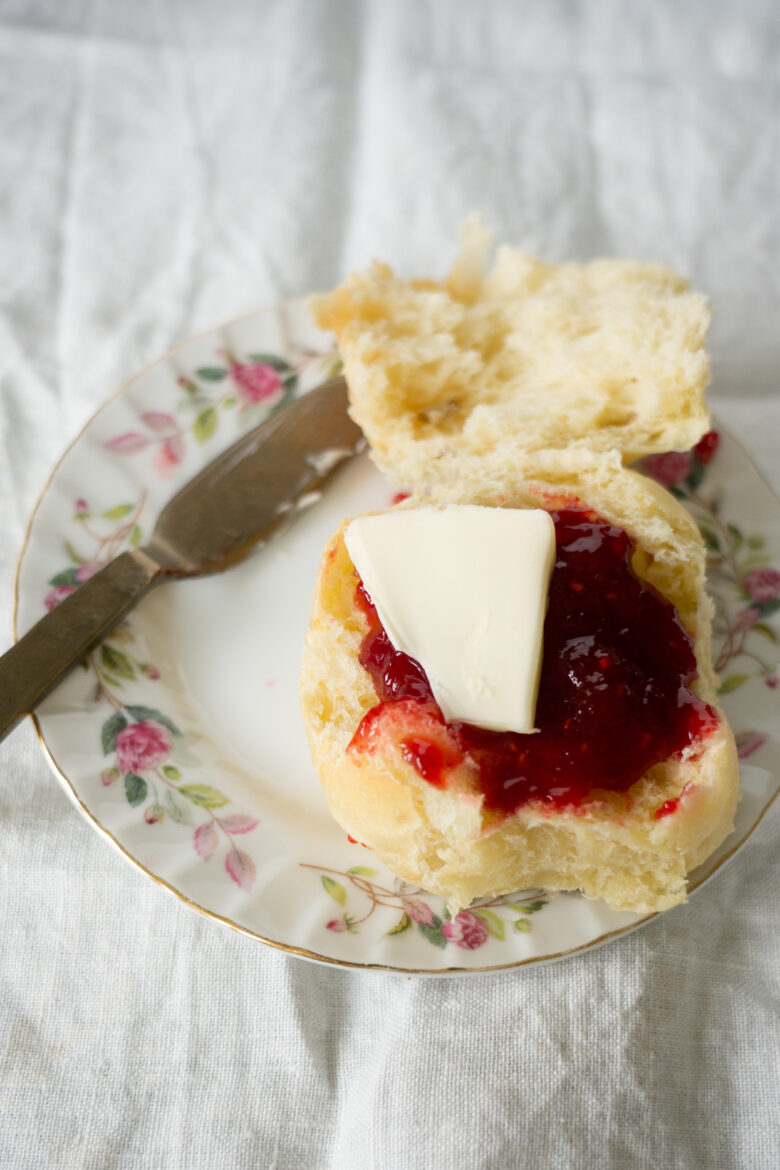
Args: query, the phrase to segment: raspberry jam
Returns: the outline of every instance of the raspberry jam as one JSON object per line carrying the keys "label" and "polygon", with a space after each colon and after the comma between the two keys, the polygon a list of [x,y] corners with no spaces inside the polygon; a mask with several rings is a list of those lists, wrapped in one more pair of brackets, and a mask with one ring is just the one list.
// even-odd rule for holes
{"label": "raspberry jam", "polygon": [[489,809],[511,812],[529,801],[560,808],[580,805],[593,790],[626,791],[653,765],[676,755],[715,725],[717,714],[688,688],[698,674],[693,644],[672,604],[636,575],[630,563],[636,546],[626,532],[587,511],[567,509],[551,513],[556,533],[556,563],[551,577],[535,735],[489,731],[464,722],[446,723],[434,699],[425,671],[413,658],[394,649],[362,584],[357,586],[356,601],[369,622],[359,659],[370,675],[380,701],[361,721],[348,750],[369,751],[389,737],[423,778],[435,785],[445,787],[449,771],[465,764],[473,774]]}

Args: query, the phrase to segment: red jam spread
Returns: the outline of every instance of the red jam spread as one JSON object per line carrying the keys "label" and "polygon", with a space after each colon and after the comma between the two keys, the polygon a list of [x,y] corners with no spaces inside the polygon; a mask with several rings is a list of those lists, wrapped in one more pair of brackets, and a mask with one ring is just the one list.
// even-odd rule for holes
{"label": "red jam spread", "polygon": [[636,546],[626,532],[585,510],[564,509],[551,513],[556,533],[556,560],[551,578],[534,734],[489,731],[467,723],[445,722],[420,663],[392,646],[368,594],[360,583],[355,597],[369,623],[359,658],[371,677],[380,702],[365,715],[350,744],[350,751],[369,751],[390,734],[404,757],[427,782],[444,787],[451,769],[466,763],[475,774],[487,808],[509,812],[530,801],[556,807],[579,806],[593,790],[625,791],[655,764],[675,756],[715,725],[717,714],[689,689],[697,673],[693,643],[672,604],[636,575],[630,563]]}
{"label": "red jam spread", "polygon": [[655,811],[654,816],[655,819],[661,819],[674,813],[678,810],[680,802],[680,798],[678,797],[666,801]]}

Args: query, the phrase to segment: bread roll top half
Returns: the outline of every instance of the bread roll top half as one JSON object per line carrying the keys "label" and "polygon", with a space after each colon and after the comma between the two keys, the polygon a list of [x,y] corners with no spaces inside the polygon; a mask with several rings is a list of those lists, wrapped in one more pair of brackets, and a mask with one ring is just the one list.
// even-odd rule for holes
{"label": "bread roll top half", "polygon": [[488,269],[489,235],[477,220],[469,220],[462,234],[462,250],[449,275],[441,281],[404,281],[384,264],[376,264],[312,304],[319,326],[336,334],[350,389],[352,413],[368,438],[375,461],[395,485],[413,488],[452,481],[461,475],[464,464],[493,454],[511,465],[522,452],[582,447],[597,451],[617,450],[625,463],[654,452],[690,449],[708,429],[709,417],[703,394],[710,378],[705,342],[710,315],[705,301],[676,272],[656,264],[610,259],[581,263],[549,264],[506,246],[499,249],[493,267]]}

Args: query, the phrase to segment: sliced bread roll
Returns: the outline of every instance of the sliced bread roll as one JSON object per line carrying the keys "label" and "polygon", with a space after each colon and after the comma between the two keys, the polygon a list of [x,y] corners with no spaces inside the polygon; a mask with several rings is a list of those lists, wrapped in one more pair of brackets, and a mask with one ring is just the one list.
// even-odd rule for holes
{"label": "sliced bread roll", "polygon": [[704,591],[704,548],[693,520],[666,491],[624,465],[643,455],[692,447],[709,427],[704,392],[709,375],[704,343],[709,316],[705,303],[678,275],[657,265],[613,260],[552,266],[504,247],[488,272],[488,235],[472,220],[452,272],[442,281],[402,281],[380,264],[315,303],[317,322],[337,335],[349,385],[352,413],[370,440],[372,456],[391,481],[416,493],[400,507],[458,504],[588,510],[626,532],[634,543],[632,571],[674,605],[694,644],[698,676],[687,685],[709,714],[684,747],[655,762],[633,784],[589,791],[585,799],[570,806],[529,799],[508,810],[489,805],[475,758],[454,756],[443,785],[430,784],[403,746],[415,729],[450,752],[453,729],[414,705],[394,704],[391,719],[372,720],[380,697],[360,658],[369,620],[356,592],[356,575],[340,531],[324,551],[302,671],[303,713],[312,754],[334,816],[349,834],[372,848],[394,873],[446,898],[453,912],[476,899],[532,887],[581,891],[621,909],[645,912],[664,909],[686,899],[686,877],[730,832],[738,795],[738,766],[733,736],[718,706],[710,650],[711,605]]}
{"label": "sliced bread roll", "polygon": [[319,326],[336,334],[350,390],[352,414],[370,442],[373,458],[394,484],[408,488],[455,481],[465,460],[490,455],[511,466],[521,451],[583,447],[595,451],[620,450],[626,462],[654,452],[690,449],[709,427],[704,392],[710,376],[704,341],[710,316],[705,302],[678,274],[657,264],[608,259],[585,263],[548,264],[508,247],[500,248],[492,270],[486,268],[489,234],[473,219],[463,232],[463,249],[450,275],[441,281],[403,281],[382,263],[349,278],[343,286],[312,304]]}
{"label": "sliced bread roll", "polygon": [[[617,908],[643,912],[665,909],[686,899],[686,875],[709,855],[731,830],[738,794],[738,766],[733,734],[718,707],[710,653],[711,604],[704,591],[704,549],[696,526],[682,506],[654,482],[622,466],[619,456],[577,450],[530,453],[514,470],[462,478],[460,485],[439,485],[430,496],[406,500],[400,508],[468,503],[495,507],[587,508],[628,533],[636,544],[632,570],[672,602],[694,643],[699,674],[691,689],[712,708],[712,716],[700,736],[674,757],[657,763],[627,791],[595,791],[578,807],[553,808],[532,800],[506,815],[487,808],[472,769],[454,767],[444,788],[430,785],[407,759],[400,745],[404,735],[414,731],[420,714],[397,705],[401,729],[377,736],[368,753],[354,749],[353,738],[365,715],[380,702],[371,678],[359,661],[368,621],[356,598],[357,578],[340,530],[326,548],[317,585],[302,669],[302,706],[312,755],[334,817],[349,835],[367,845],[396,874],[444,897],[454,913],[475,899],[535,887],[551,890],[580,890]],[[435,739],[437,726],[416,728]]]}

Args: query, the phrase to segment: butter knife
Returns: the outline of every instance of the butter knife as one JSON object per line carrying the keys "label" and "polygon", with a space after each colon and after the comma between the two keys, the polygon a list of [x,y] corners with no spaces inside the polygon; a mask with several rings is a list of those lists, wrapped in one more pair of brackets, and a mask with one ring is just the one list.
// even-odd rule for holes
{"label": "butter knife", "polygon": [[347,414],[346,382],[341,376],[302,396],[238,440],[185,485],[162,509],[148,545],[121,553],[39,621],[0,659],[0,741],[112,630],[151,588],[162,581],[222,572],[241,562],[251,549],[268,540],[304,496],[317,490],[335,469],[362,446],[362,432]]}

